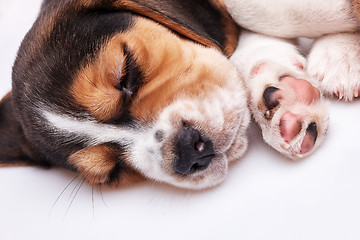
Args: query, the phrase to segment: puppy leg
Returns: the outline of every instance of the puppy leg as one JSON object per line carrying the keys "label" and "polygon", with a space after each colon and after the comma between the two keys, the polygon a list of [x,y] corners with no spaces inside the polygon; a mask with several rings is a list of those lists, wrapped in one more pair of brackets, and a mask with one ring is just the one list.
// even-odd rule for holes
{"label": "puppy leg", "polygon": [[328,114],[323,100],[319,91],[313,84],[306,80],[306,60],[298,51],[293,42],[282,39],[269,37],[246,31],[242,33],[238,47],[231,59],[244,75],[250,100],[249,104],[254,118],[261,128],[264,140],[271,146],[285,155],[293,159],[298,159],[306,156],[315,150],[321,143],[327,130],[328,122]]}
{"label": "puppy leg", "polygon": [[308,72],[313,78],[319,82],[319,86],[325,94],[331,96],[336,95],[339,99],[343,99],[347,101],[350,101],[359,96],[360,92],[360,33],[343,33],[341,34],[334,34],[325,36],[317,40],[314,44],[308,58]]}
{"label": "puppy leg", "polygon": [[299,1],[279,0],[223,0],[226,6],[233,19],[241,26],[252,31],[273,36],[291,38],[302,36],[312,38],[335,32],[356,31],[359,27],[359,21],[357,17],[352,3],[348,0],[303,0]]}

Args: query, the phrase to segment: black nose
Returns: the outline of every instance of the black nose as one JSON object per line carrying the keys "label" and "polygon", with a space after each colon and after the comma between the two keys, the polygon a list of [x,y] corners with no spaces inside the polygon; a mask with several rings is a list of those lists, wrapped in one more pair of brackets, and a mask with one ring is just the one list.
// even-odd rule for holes
{"label": "black nose", "polygon": [[268,110],[270,110],[276,107],[279,103],[279,98],[278,100],[275,96],[274,98],[274,93],[279,90],[278,88],[270,86],[271,87],[266,88],[263,94],[264,103]]}
{"label": "black nose", "polygon": [[185,125],[178,134],[175,139],[175,150],[177,158],[172,168],[178,173],[183,175],[187,175],[198,171],[205,170],[209,165],[215,155],[212,141],[204,136],[201,135],[200,132],[189,126]]}

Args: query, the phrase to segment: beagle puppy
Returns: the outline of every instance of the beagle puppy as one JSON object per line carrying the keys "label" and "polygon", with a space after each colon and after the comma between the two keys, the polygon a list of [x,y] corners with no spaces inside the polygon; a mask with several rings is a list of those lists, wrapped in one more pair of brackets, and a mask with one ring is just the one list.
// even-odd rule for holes
{"label": "beagle puppy", "polygon": [[[323,96],[334,90],[326,82],[334,82],[323,71],[318,62],[324,55],[321,39],[316,42],[307,62],[296,47],[295,42],[284,38],[332,36],[344,31],[351,31],[359,28],[354,8],[348,1],[342,0],[320,6],[317,0],[298,6],[279,0],[280,8],[263,0],[212,0],[202,1],[182,0],[45,0],[37,20],[23,41],[13,68],[13,90],[0,101],[0,161],[2,165],[25,164],[62,167],[78,172],[90,184],[122,184],[147,178],[184,188],[195,189],[207,188],[218,184],[224,180],[230,162],[241,157],[246,150],[248,144],[246,131],[250,120],[250,111],[262,130],[264,140],[281,153],[295,160],[308,156],[321,145],[328,127],[328,114]],[[352,80],[341,80],[351,82],[351,91],[338,91],[338,96],[351,100],[350,92],[357,96]],[[340,6],[342,14],[335,14]],[[335,18],[328,18],[333,13]],[[319,25],[313,23],[317,19]]]}
{"label": "beagle puppy", "polygon": [[235,49],[239,30],[220,1],[164,0],[118,0],[114,1],[94,0],[45,0],[35,23],[22,42],[13,69],[13,90],[0,102],[0,160],[2,164],[30,164],[48,167],[52,166],[65,168],[78,172],[91,184],[120,184],[147,178],[184,188],[199,189],[213,186],[223,181],[228,170],[229,162],[240,157],[247,148],[246,132],[250,119],[244,83],[239,71],[227,58]]}

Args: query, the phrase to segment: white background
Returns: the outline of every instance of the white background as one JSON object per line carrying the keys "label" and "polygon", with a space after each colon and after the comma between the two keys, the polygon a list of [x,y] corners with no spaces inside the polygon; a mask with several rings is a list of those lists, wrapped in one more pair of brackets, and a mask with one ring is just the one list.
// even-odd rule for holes
{"label": "white background", "polygon": [[[360,101],[345,103],[333,101],[331,108],[331,122],[327,139],[322,147],[311,157],[296,163],[284,158],[263,143],[258,129],[253,126],[249,132],[251,141],[249,150],[243,159],[232,165],[227,179],[222,185],[206,191],[196,192],[181,190],[162,184],[151,182],[142,183],[125,189],[93,188],[85,184],[80,187],[81,181],[78,177],[66,188],[76,175],[71,172],[56,169],[46,170],[30,167],[0,168],[0,240],[19,239],[208,239],[274,239],[278,240],[311,239],[342,239],[360,239]],[[20,42],[27,30],[31,27],[40,6],[41,0],[0,0],[0,96],[5,95],[11,88],[11,68]]]}

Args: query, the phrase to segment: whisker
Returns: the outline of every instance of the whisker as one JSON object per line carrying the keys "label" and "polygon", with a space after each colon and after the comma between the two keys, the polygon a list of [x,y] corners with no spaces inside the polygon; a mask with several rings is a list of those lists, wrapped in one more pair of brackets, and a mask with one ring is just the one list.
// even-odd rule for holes
{"label": "whisker", "polygon": [[80,180],[76,185],[69,196],[68,200],[70,200],[72,197],[75,191],[81,183],[83,181]]}
{"label": "whisker", "polygon": [[95,221],[95,213],[94,198],[94,184],[92,187],[92,206],[93,218]]}
{"label": "whisker", "polygon": [[99,191],[103,202],[106,207],[109,208],[105,200],[104,199],[103,193],[102,190],[102,185],[99,185]]}
{"label": "whisker", "polygon": [[78,175],[73,178],[66,186],[59,195],[54,202],[49,212],[49,213],[48,217],[50,218],[52,213],[55,206],[58,202],[61,197],[64,193],[69,187],[80,175],[79,173]]}
{"label": "whisker", "polygon": [[[80,185],[77,189],[72,199],[71,200],[70,204],[69,205],[63,218],[63,222],[64,221],[74,201],[78,193],[83,185],[85,181],[85,180],[84,178]],[[77,187],[79,185],[78,183]]]}

